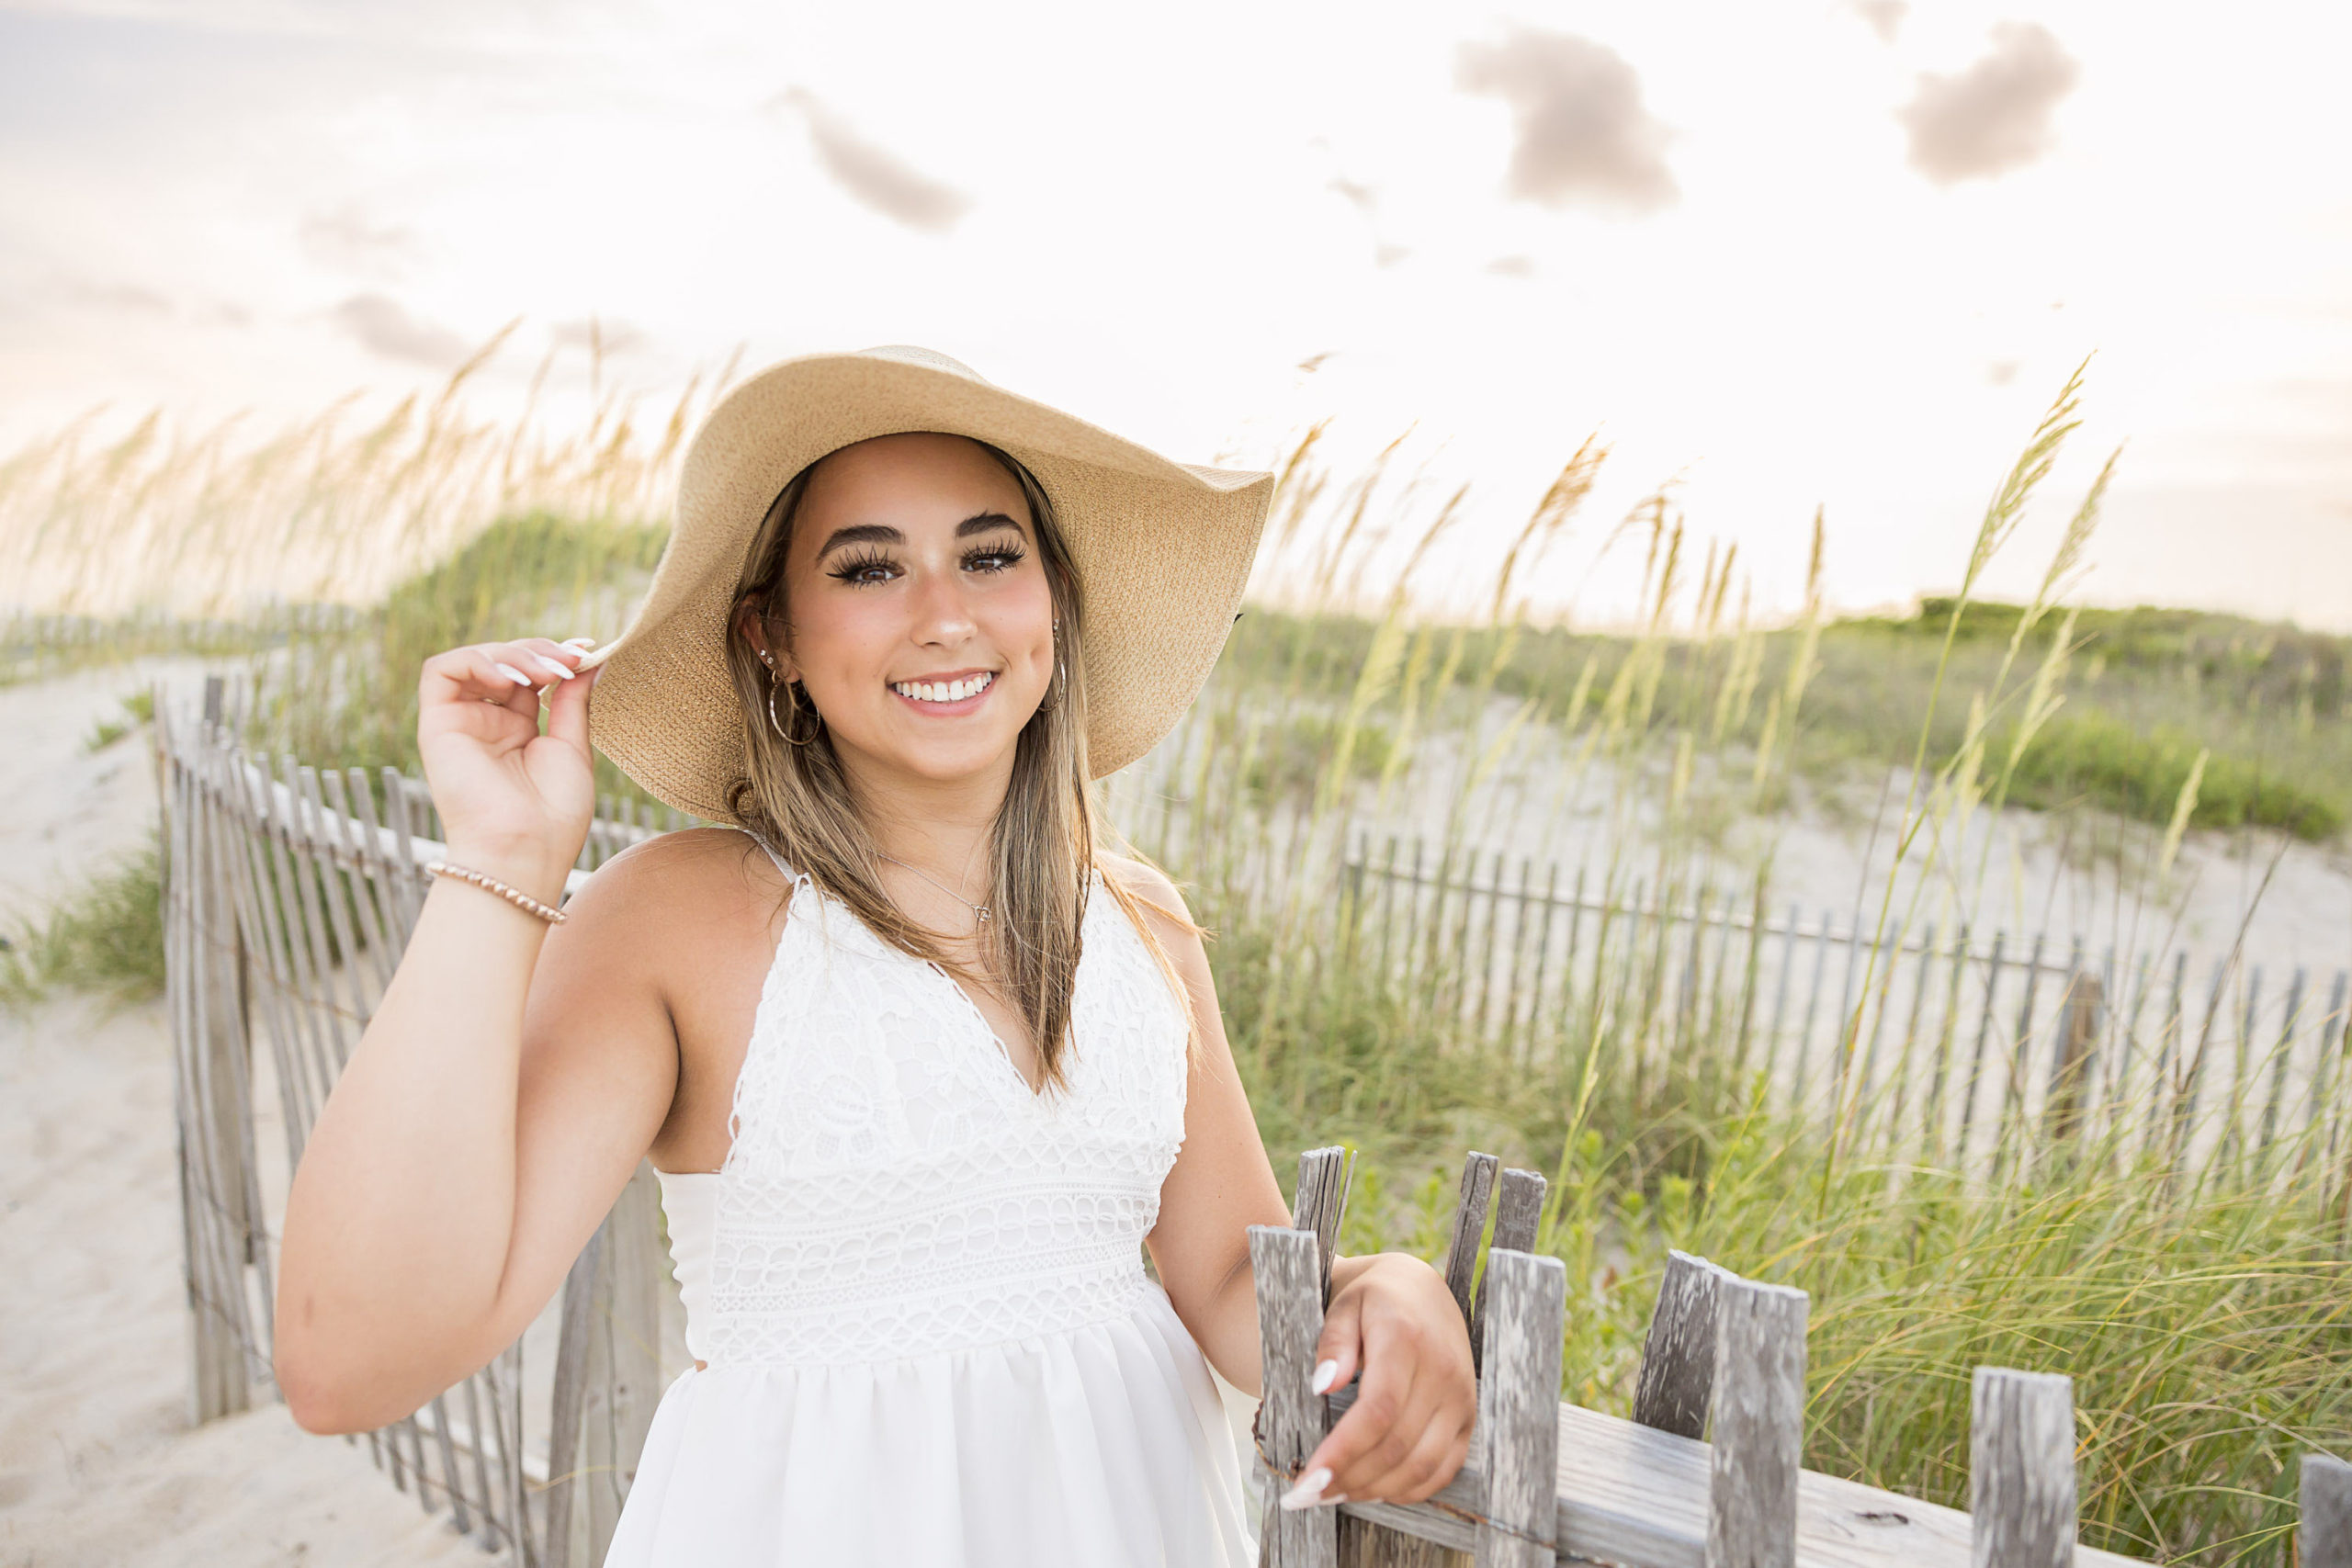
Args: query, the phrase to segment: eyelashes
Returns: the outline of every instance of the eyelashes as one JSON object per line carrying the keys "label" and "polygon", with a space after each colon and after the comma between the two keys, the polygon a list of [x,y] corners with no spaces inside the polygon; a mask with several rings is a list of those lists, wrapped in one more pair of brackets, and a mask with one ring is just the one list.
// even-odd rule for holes
{"label": "eyelashes", "polygon": [[[844,556],[827,574],[852,586],[866,586],[888,580],[887,574],[897,572],[897,563],[891,557],[870,547]],[[1010,570],[1026,558],[1027,550],[1018,544],[1002,543],[977,546],[966,551],[960,560],[965,570],[991,574]]]}

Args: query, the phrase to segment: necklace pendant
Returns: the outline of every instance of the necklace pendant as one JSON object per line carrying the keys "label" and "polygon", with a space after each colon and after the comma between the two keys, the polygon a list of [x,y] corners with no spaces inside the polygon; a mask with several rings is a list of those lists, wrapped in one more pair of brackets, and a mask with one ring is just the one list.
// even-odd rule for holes
{"label": "necklace pendant", "polygon": [[978,920],[985,922],[991,919],[991,912],[986,906],[976,907],[976,910]]}

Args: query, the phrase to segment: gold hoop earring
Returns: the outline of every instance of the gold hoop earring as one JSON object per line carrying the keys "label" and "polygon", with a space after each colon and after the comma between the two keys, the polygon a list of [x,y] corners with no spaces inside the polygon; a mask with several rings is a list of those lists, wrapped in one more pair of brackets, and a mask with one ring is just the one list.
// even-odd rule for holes
{"label": "gold hoop earring", "polygon": [[811,702],[806,709],[816,722],[805,739],[794,736],[779,720],[775,709],[775,694],[778,686],[786,686],[787,704],[797,716],[802,708],[801,700],[790,690],[799,682],[785,682],[772,673],[772,680],[766,705],[772,727],[784,741],[797,747],[804,747],[813,742],[822,731],[822,719]]}
{"label": "gold hoop earring", "polygon": [[1054,677],[1049,677],[1048,689],[1045,698],[1035,712],[1041,715],[1054,710],[1060,704],[1062,690],[1069,684],[1066,665],[1059,653],[1057,644],[1059,622],[1057,616],[1052,621],[1052,634],[1057,641],[1057,653]]}
{"label": "gold hoop earring", "polygon": [[1049,679],[1048,690],[1046,698],[1035,711],[1040,715],[1051,712],[1059,705],[1063,690],[1069,684],[1066,665],[1057,658],[1056,664],[1056,672],[1057,679]]}

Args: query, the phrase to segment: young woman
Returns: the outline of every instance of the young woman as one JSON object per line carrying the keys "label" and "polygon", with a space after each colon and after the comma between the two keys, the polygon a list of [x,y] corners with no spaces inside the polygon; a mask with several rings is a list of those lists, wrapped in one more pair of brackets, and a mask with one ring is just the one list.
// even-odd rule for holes
{"label": "young woman", "polygon": [[[659,1170],[695,1361],[661,1399],[607,1564],[1110,1568],[1249,1561],[1241,1471],[1207,1366],[1255,1394],[1261,1371],[1247,1226],[1289,1223],[1224,1033],[1201,932],[1163,875],[1105,849],[1090,782],[1148,750],[1192,701],[1226,638],[1266,513],[1270,476],[1182,467],[917,349],[786,360],[750,379],[711,413],[684,458],[676,525],[639,615],[611,647],[525,637],[438,653],[422,670],[420,745],[447,849],[395,977],[310,1134],[283,1224],[275,1364],[295,1419],[312,1432],[362,1431],[401,1416],[490,1359],[538,1314],[642,1158]],[[1467,1335],[1440,1276],[1408,1254],[1337,1259],[1317,1387],[1363,1382],[1283,1503],[1426,1499],[1464,1461],[1476,1400]],[[557,911],[593,812],[591,740],[655,796],[722,826],[661,835],[608,861]]]}

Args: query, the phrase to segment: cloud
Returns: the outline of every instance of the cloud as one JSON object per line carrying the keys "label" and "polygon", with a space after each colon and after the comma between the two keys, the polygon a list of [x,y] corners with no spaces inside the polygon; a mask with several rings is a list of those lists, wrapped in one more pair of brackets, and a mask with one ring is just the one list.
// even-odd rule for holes
{"label": "cloud", "polygon": [[892,153],[859,137],[805,88],[794,87],[778,96],[770,105],[798,108],[806,119],[812,143],[823,166],[850,195],[880,213],[913,229],[944,233],[970,209],[971,200],[955,188],[921,173]]}
{"label": "cloud", "polygon": [[1852,8],[1869,23],[1883,43],[1894,43],[1901,24],[1908,9],[1907,0],[1851,0]]}
{"label": "cloud", "polygon": [[298,240],[306,255],[315,264],[334,271],[390,279],[405,276],[419,256],[415,233],[404,226],[370,224],[355,208],[347,207],[334,212],[306,214],[298,227]]}
{"label": "cloud", "polygon": [[396,301],[383,295],[370,293],[349,297],[330,312],[332,319],[363,346],[382,357],[439,368],[451,368],[468,356],[469,344],[454,332],[416,318]]}
{"label": "cloud", "polygon": [[1605,46],[1574,36],[1519,27],[1500,44],[1464,43],[1457,56],[1456,85],[1464,91],[1501,96],[1514,108],[1518,137],[1506,180],[1510,196],[1557,209],[1575,201],[1629,213],[1650,212],[1677,201],[1679,192],[1662,154],[1672,133],[1643,107],[1639,77],[1627,62]]}
{"label": "cloud", "polygon": [[1342,196],[1368,217],[1375,211],[1377,197],[1375,188],[1335,175],[1328,183],[1328,187]]}
{"label": "cloud", "polygon": [[2006,21],[1993,27],[1991,51],[1955,75],[1922,73],[1912,102],[1895,113],[1910,135],[1909,164],[1936,184],[1949,186],[1972,177],[1991,177],[2034,162],[2054,144],[2051,110],[2075,85],[2080,67],[2063,51],[2054,36],[2038,24]]}

